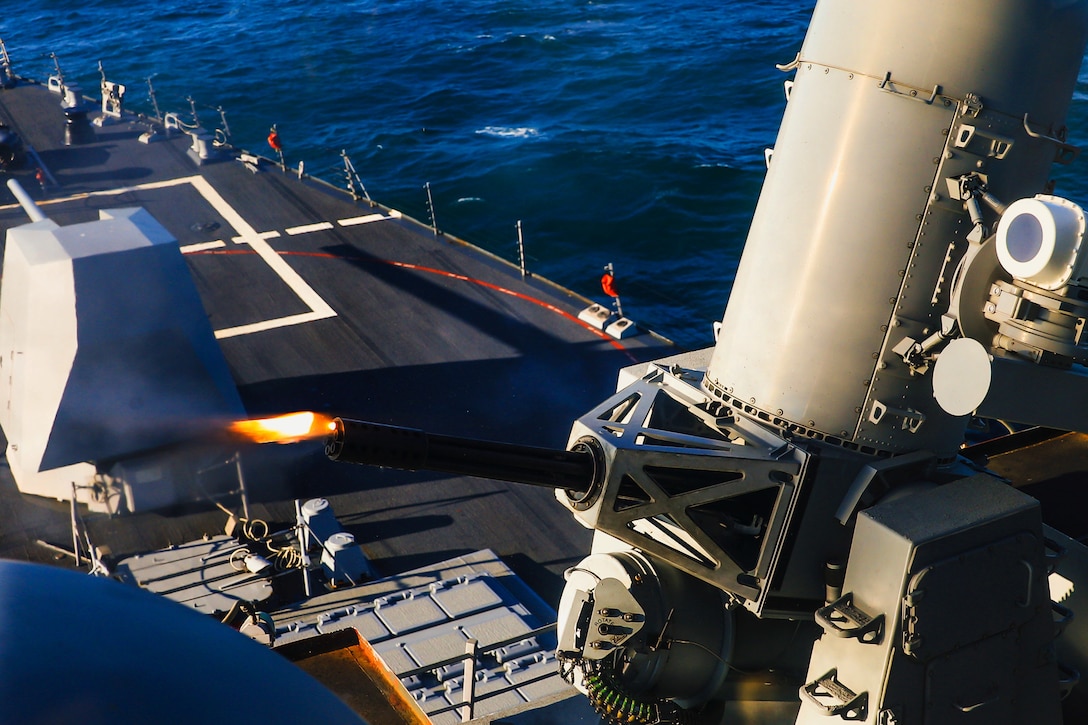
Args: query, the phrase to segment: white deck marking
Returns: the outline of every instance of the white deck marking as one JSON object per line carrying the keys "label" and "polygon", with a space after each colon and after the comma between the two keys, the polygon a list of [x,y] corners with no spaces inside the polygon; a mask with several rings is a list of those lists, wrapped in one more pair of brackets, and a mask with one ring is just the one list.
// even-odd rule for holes
{"label": "white deck marking", "polygon": [[369,223],[391,218],[392,217],[377,213],[368,215],[342,219],[338,220],[338,224],[342,226],[351,226]]}
{"label": "white deck marking", "polygon": [[[197,175],[137,185],[77,194],[67,197],[36,201],[39,206],[66,202],[98,196],[114,196],[137,191],[158,189],[189,184],[240,234],[232,239],[235,243],[248,244],[254,251],[309,308],[310,312],[287,316],[215,331],[215,338],[222,339],[324,319],[337,316],[335,310],[311,287],[287,263],[265,240],[282,236],[279,231],[256,232],[234,208],[229,205],[206,179]],[[195,251],[202,245],[189,245],[182,250]],[[17,207],[18,204],[0,206],[0,210]],[[324,222],[324,228],[333,228],[332,223]],[[398,217],[400,213],[390,212]]]}
{"label": "white deck marking", "polygon": [[291,236],[325,230],[334,228],[332,224],[328,222],[322,222],[288,228],[284,231]]}
{"label": "white deck marking", "polygon": [[214,335],[218,339],[223,339],[251,334],[258,332],[306,323],[335,316],[335,311],[330,314],[322,314],[314,311],[294,315],[266,320],[265,321],[216,330]]}
{"label": "white deck marking", "polygon": [[[269,231],[265,232],[262,232],[257,235],[262,239],[272,239],[280,237],[281,235],[279,231]],[[236,244],[243,244],[247,243],[246,238],[240,236],[236,236],[231,239]]]}
{"label": "white deck marking", "polygon": [[185,254],[213,249],[225,247],[226,243],[221,240],[217,240],[209,242],[193,244],[180,247],[181,252]]}
{"label": "white deck marking", "polygon": [[239,234],[242,239],[266,262],[309,308],[310,312],[215,331],[216,338],[221,339],[323,319],[336,316],[336,312],[287,263],[219,194],[205,178],[197,176],[189,178],[193,186]]}

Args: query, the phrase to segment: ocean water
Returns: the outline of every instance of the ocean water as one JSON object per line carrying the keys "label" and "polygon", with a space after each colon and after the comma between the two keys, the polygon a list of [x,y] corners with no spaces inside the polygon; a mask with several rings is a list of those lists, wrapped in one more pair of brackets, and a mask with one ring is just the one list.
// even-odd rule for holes
{"label": "ocean water", "polygon": [[[814,2],[775,0],[464,0],[446,3],[417,0],[312,0],[302,3],[226,0],[138,2],[134,0],[41,0],[6,7],[0,30],[18,74],[43,78],[54,71],[54,52],[66,77],[96,95],[100,60],[109,79],[128,85],[127,107],[150,112],[148,77],[161,110],[189,113],[191,100],[205,125],[215,127],[222,107],[235,145],[271,154],[264,140],[272,124],[278,127],[288,162],[336,184],[343,181],[341,150],[347,151],[371,197],[423,220],[429,219],[424,184],[431,184],[438,227],[515,261],[516,221],[522,221],[530,270],[605,302],[598,281],[605,264],[614,263],[625,314],[688,347],[712,344],[712,323],[722,316],[764,173],[763,149],[773,145],[785,101],[778,64],[790,61],[799,50]],[[1083,74],[1070,118],[1071,140],[1088,138],[1088,85]],[[1082,164],[1060,175],[1059,191],[1088,202]]]}

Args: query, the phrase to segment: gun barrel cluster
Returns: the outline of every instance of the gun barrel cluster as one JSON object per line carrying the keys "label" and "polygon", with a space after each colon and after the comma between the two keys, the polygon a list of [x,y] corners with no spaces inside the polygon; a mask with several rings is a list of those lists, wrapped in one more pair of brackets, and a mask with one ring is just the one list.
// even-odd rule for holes
{"label": "gun barrel cluster", "polygon": [[487,478],[572,491],[588,491],[595,480],[597,465],[594,454],[587,450],[561,450],[435,434],[416,429],[341,418],[336,418],[326,441],[325,451],[330,460],[409,470],[428,470]]}

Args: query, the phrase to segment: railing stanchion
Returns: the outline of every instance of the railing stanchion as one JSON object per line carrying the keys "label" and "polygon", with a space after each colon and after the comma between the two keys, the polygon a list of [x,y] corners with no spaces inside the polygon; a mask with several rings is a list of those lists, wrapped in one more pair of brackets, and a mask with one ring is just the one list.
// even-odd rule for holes
{"label": "railing stanchion", "polygon": [[472,720],[474,716],[475,684],[475,675],[477,660],[478,639],[471,638],[466,641],[466,649],[463,688],[463,705],[461,715],[461,722],[466,723]]}

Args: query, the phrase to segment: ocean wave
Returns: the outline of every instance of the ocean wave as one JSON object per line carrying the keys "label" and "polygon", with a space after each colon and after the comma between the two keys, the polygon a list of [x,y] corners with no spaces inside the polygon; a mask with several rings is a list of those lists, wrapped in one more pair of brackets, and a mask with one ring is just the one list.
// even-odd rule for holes
{"label": "ocean wave", "polygon": [[487,126],[474,132],[477,134],[499,138],[537,138],[541,136],[540,132],[536,128],[528,127]]}
{"label": "ocean wave", "polygon": [[475,196],[469,197],[461,197],[457,199],[456,203],[461,204],[461,203],[482,202],[485,200],[481,197]]}

